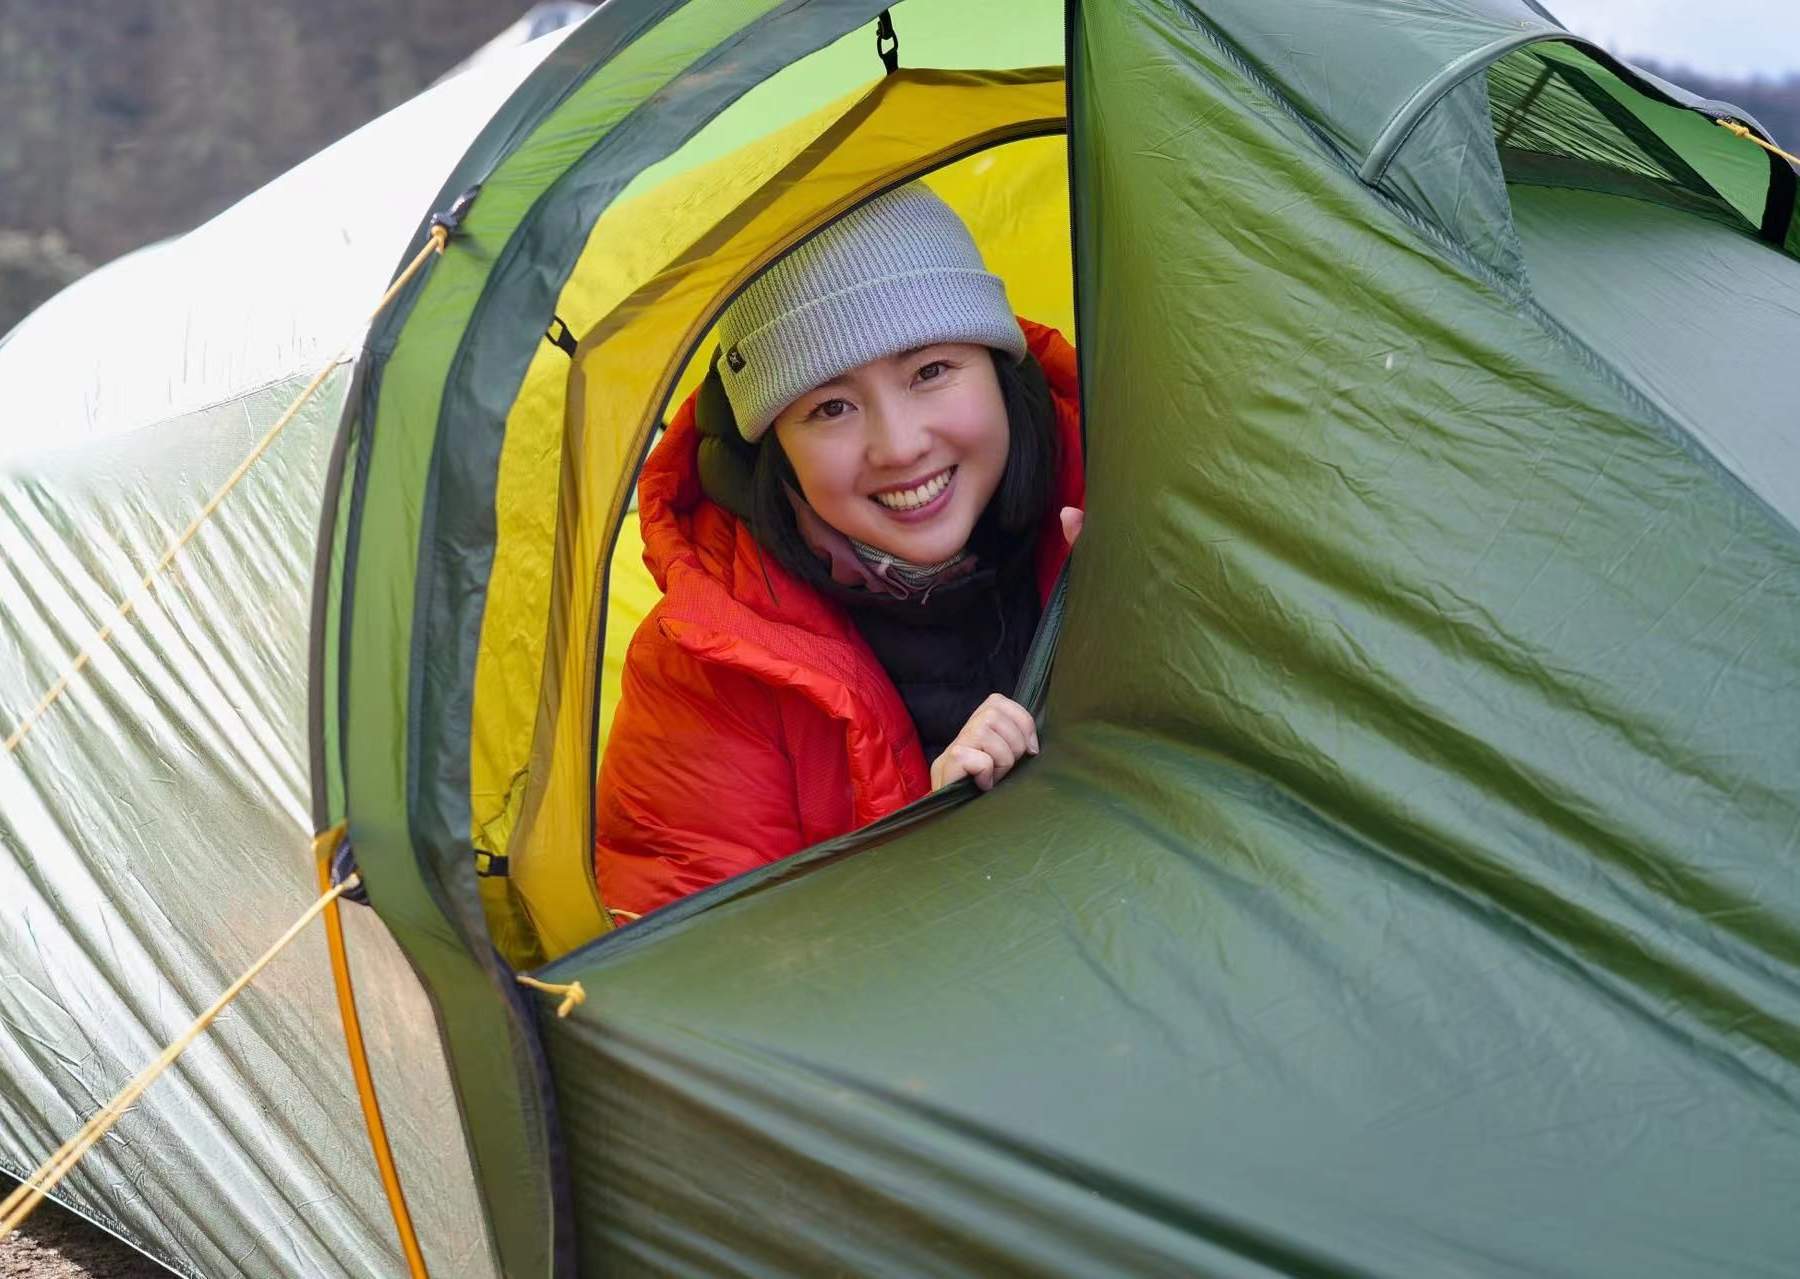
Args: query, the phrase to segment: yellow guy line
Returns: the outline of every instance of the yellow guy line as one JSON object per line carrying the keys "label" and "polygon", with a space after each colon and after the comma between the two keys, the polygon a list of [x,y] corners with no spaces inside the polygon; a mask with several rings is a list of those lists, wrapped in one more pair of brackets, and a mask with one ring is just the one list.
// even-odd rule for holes
{"label": "yellow guy line", "polygon": [[575,1007],[585,1002],[586,998],[585,989],[579,981],[563,984],[546,982],[521,974],[515,974],[516,981],[521,985],[547,993],[562,996],[562,1002],[557,1006],[556,1014],[558,1018],[567,1018]]}
{"label": "yellow guy line", "polygon": [[[324,913],[329,958],[350,1062],[367,1132],[411,1279],[428,1279],[428,1272],[395,1164],[368,1061],[353,989],[338,902],[333,898]],[[320,891],[330,889],[332,859],[346,829],[342,823],[316,837],[314,847]]]}
{"label": "yellow guy line", "polygon": [[39,1203],[183,1052],[281,951],[317,916],[346,892],[358,886],[359,878],[353,874],[315,901],[244,974],[240,977],[148,1066],[141,1071],[99,1112],[0,1203],[0,1240],[5,1238],[26,1219]]}
{"label": "yellow guy line", "polygon": [[1781,148],[1759,137],[1747,126],[1735,120],[1716,118],[1713,123],[1738,137],[1747,140],[1768,151],[1784,158],[1793,164],[1800,165],[1800,157]]}
{"label": "yellow guy line", "polygon": [[[152,589],[159,578],[242,478],[266,452],[337,365],[349,356],[347,347],[325,365],[200,510],[184,531],[171,541],[154,567],[117,603],[113,616],[91,637],[4,742],[4,753],[11,755],[46,712],[64,695],[73,680],[107,644],[121,623],[126,620],[144,594]],[[371,324],[432,255],[443,253],[449,233],[443,225],[432,226],[429,240],[392,284],[369,317]]]}

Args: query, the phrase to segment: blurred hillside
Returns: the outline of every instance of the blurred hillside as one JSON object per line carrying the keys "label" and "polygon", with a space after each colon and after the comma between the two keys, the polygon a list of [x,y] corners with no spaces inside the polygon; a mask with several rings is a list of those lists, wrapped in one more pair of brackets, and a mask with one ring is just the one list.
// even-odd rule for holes
{"label": "blurred hillside", "polygon": [[509,24],[528,4],[489,0],[310,0],[306,5],[203,0],[6,0],[0,7],[0,335],[35,304],[87,270],[129,250],[189,229],[339,137],[421,90]]}
{"label": "blurred hillside", "polygon": [[[301,160],[425,87],[530,8],[529,0],[310,0],[309,4],[235,3],[231,0],[3,0],[0,17],[0,334],[61,286],[126,251],[190,229]],[[1800,79],[1732,81],[1648,62],[1657,73],[1704,95],[1741,105],[1788,146],[1800,143]]]}

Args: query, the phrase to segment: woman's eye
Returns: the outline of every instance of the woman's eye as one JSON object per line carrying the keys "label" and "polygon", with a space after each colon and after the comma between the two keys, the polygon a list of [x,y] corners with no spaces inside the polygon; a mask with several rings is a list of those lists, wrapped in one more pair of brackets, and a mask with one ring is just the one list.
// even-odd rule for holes
{"label": "woman's eye", "polygon": [[921,381],[935,380],[948,371],[948,365],[943,361],[932,361],[922,366],[915,375]]}
{"label": "woman's eye", "polygon": [[847,400],[840,398],[832,398],[820,403],[813,408],[809,416],[815,418],[831,420],[840,417],[849,410],[850,406]]}

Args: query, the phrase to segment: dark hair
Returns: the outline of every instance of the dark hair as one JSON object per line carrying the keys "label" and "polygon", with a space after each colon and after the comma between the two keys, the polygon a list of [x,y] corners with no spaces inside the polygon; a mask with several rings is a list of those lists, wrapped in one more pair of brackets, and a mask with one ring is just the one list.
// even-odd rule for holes
{"label": "dark hair", "polygon": [[[1032,532],[1045,514],[1053,498],[1060,451],[1054,404],[1045,374],[1034,356],[1017,362],[997,350],[992,354],[1009,428],[1008,457],[995,491],[979,520],[1009,540]],[[805,543],[784,490],[788,486],[800,491],[792,466],[771,427],[759,442],[751,486],[751,529],[756,539],[786,570],[815,585],[829,581],[829,570]]]}

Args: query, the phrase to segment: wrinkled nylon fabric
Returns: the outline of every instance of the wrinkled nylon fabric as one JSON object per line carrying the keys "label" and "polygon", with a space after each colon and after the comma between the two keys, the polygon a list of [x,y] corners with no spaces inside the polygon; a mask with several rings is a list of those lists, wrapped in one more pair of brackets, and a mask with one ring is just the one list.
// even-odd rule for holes
{"label": "wrinkled nylon fabric", "polygon": [[1417,125],[1399,153],[1402,162],[1390,167],[1386,184],[1411,206],[1435,221],[1506,280],[1521,288],[1529,288],[1498,154],[1488,142],[1490,110],[1486,77],[1474,74],[1445,96]]}
{"label": "wrinkled nylon fabric", "polygon": [[[1752,486],[1777,473],[1780,399],[1752,381],[1723,422],[1607,345],[1612,319],[1539,285],[1550,324],[1490,297],[1415,241],[1189,38],[1191,8],[1119,5],[1083,42],[1097,95],[1085,117],[1086,295],[1104,322],[1098,495],[1069,643],[1052,706],[1051,752],[998,795],[905,839],[581,957],[618,986],[554,1040],[591,1261],[708,1271],[732,1261],[911,1260],[915,1269],[1440,1270],[1470,1267],[1647,1273],[1694,1256],[1743,1273],[1791,1273],[1795,1249],[1773,1189],[1793,1182],[1793,887],[1764,856],[1792,843],[1793,683],[1791,532],[1715,462],[1729,450]],[[0,765],[2,1163],[19,1172],[119,1082],[310,898],[302,687],[311,530],[346,368],[20,755]],[[190,240],[135,256],[54,304],[0,348],[8,397],[0,702],[16,718],[112,603],[377,297],[433,182],[541,50],[499,77],[463,76],[392,116],[350,174],[321,157]],[[68,1190],[74,1205],[170,1263],[210,1274],[396,1272],[317,951],[300,951],[139,1108]],[[484,1274],[496,1230],[513,1274],[549,1267],[549,1163],[519,1024],[498,1019],[440,897],[390,881],[385,905],[412,948],[404,958],[365,911],[348,920],[378,1076],[435,1273]],[[361,609],[358,760],[373,853],[404,862],[413,563],[440,388],[511,234],[595,139],[716,47],[756,49],[749,8],[693,4],[681,23],[567,100],[540,84],[503,109],[471,156],[514,155],[419,317],[417,378],[399,390],[361,549],[380,588]],[[1507,6],[1393,6],[1370,41],[1354,6],[1309,3],[1267,24],[1264,6],[1210,6],[1242,52],[1328,135],[1368,96],[1384,111]],[[1681,113],[1644,117],[1750,221],[1768,172],[1755,148]],[[1633,286],[1723,316],[1730,295],[1669,248]],[[1401,181],[1412,154],[1460,157],[1430,118],[1397,156],[1393,189],[1452,230],[1481,220]],[[472,406],[502,417],[519,377],[482,362],[449,421],[474,436]],[[1012,7],[926,27],[978,51],[1018,36]],[[777,1170],[799,1206],[776,1237],[743,1169]],[[482,332],[535,343],[547,305],[484,313]],[[590,212],[519,246],[533,273],[557,275],[545,244],[574,243]],[[461,1065],[453,1091],[433,1010],[407,959],[443,1000]],[[1709,271],[1755,272],[1743,245],[1707,241]],[[1789,321],[1781,294],[1743,287],[1772,333]],[[66,330],[129,335],[73,362]],[[801,33],[826,8],[862,21],[875,6],[789,5]],[[613,1],[621,31],[676,6]],[[478,914],[468,881],[445,875],[462,925]],[[488,1152],[478,1193],[461,1153],[471,1139]],[[1042,41],[1061,5],[1041,5],[1023,31]],[[445,656],[424,664],[444,690],[461,678]],[[1528,262],[1573,249],[1535,238]]]}
{"label": "wrinkled nylon fabric", "polygon": [[[1046,714],[1044,754],[988,797],[884,843],[607,938],[548,970],[582,979],[593,997],[547,1033],[572,1150],[584,1249],[646,1273],[875,1271],[1067,1274],[1791,1274],[1800,1254],[1786,1187],[1800,1174],[1799,883],[1787,863],[1800,807],[1791,761],[1800,757],[1800,535],[1558,315],[1554,291],[1524,305],[1414,232],[1157,0],[1083,8],[1074,135],[1090,505]],[[1581,234],[1612,237],[1632,226],[1588,219]]]}
{"label": "wrinkled nylon fabric", "polygon": [[[342,365],[13,756],[0,761],[0,1024],[0,1166],[22,1175],[75,1130],[228,985],[315,896],[307,806],[306,635],[318,495],[351,370]],[[403,1274],[349,1073],[322,938],[305,935],[117,1125],[57,1193],[66,1203],[177,1270],[212,1276]],[[309,379],[298,376],[90,443],[9,457],[0,476],[0,647],[0,699],[9,729]],[[375,1074],[388,1087],[388,1122],[430,1261],[442,1273],[485,1274],[486,1252],[455,1116],[438,1103],[448,1085],[430,1006],[400,954],[369,911],[346,911]],[[45,404],[38,428],[54,428],[68,401]]]}
{"label": "wrinkled nylon fabric", "polygon": [[1793,464],[1796,420],[1792,340],[1800,288],[1800,264],[1750,236],[1638,198],[1546,187],[1517,187],[1512,199],[1540,300],[1576,335],[1693,434],[1738,478],[1790,522],[1800,526],[1800,469]]}
{"label": "wrinkled nylon fabric", "polygon": [[[356,371],[342,364],[158,581],[155,591],[0,769],[0,1167],[28,1172],[193,1019],[317,896],[310,844],[308,718],[309,608],[328,456]],[[474,134],[555,44],[551,40],[451,79],[313,157],[200,228],[96,271],[25,319],[0,349],[0,734],[9,731],[334,352],[353,349],[433,191]],[[301,937],[84,1161],[57,1197],[171,1267],[209,1276],[404,1274],[351,1081],[321,934]],[[372,912],[347,907],[344,918],[375,1076],[428,1261],[436,1274],[494,1273],[429,996]]]}
{"label": "wrinkled nylon fabric", "polygon": [[1356,164],[1363,160],[1416,93],[1443,70],[1476,51],[1532,34],[1557,35],[1561,29],[1522,0],[1291,0],[1274,16],[1260,0],[1184,0],[1169,6],[1164,17],[1177,27],[1204,24],[1224,34],[1234,53],[1267,80]]}

